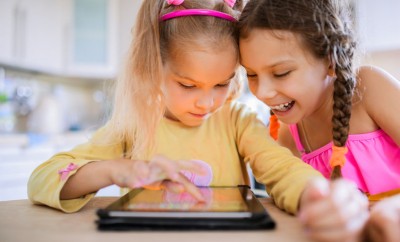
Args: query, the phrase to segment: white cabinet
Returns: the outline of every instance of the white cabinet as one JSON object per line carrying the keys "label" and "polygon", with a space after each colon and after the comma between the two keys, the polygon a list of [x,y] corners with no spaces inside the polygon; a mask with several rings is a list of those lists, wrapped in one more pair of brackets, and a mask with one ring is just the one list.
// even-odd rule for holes
{"label": "white cabinet", "polygon": [[0,37],[1,35],[0,42],[0,60],[4,61],[7,60],[11,59],[12,55],[12,41],[13,31],[12,27],[14,24],[13,14],[14,8],[13,9],[14,4],[13,1],[9,0],[11,1],[0,1]]}
{"label": "white cabinet", "polygon": [[22,15],[21,11],[19,11],[17,4],[17,0],[2,0],[0,3],[0,61],[3,62],[11,62],[11,61],[15,55],[17,42],[14,40],[17,33],[16,25],[17,25],[16,19],[18,18],[21,19]]}
{"label": "white cabinet", "polygon": [[63,66],[63,56],[65,55],[64,51],[67,44],[65,40],[66,34],[68,11],[64,11],[66,6],[65,1],[43,0],[26,0],[21,6],[25,14],[24,35],[20,38],[24,38],[23,51],[21,58],[25,65],[34,69],[48,71],[57,73],[61,71]]}
{"label": "white cabinet", "polygon": [[36,71],[64,76],[99,78],[109,78],[115,75],[119,60],[118,51],[119,46],[118,21],[119,1],[110,0],[0,0],[0,64]]}
{"label": "white cabinet", "polygon": [[118,54],[118,27],[118,21],[119,1],[111,0],[70,0],[72,12],[71,17],[71,26],[69,48],[67,59],[66,74],[72,76],[109,78],[115,75],[119,61]]}
{"label": "white cabinet", "polygon": [[0,52],[0,61],[9,65],[41,71],[56,72],[61,71],[64,45],[66,20],[65,1],[39,0],[9,0],[5,1],[0,1],[0,17],[1,15],[0,29],[2,33]]}

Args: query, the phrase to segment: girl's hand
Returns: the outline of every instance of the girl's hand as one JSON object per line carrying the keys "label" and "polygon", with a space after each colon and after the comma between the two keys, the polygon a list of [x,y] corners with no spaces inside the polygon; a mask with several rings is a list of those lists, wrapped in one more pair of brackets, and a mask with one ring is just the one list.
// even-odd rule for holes
{"label": "girl's hand", "polygon": [[339,241],[344,242],[359,241],[363,227],[368,217],[368,203],[367,199],[355,186],[352,182],[341,179],[330,183],[324,179],[318,179],[310,183],[305,190],[301,198],[300,207],[299,218],[304,227],[309,237],[315,241]]}
{"label": "girl's hand", "polygon": [[205,201],[198,188],[185,177],[180,171],[185,170],[198,174],[202,174],[205,172],[203,167],[195,162],[179,160],[170,160],[162,156],[155,156],[152,160],[148,161],[138,160],[130,160],[126,159],[113,161],[110,170],[110,178],[112,183],[122,187],[134,188],[143,187],[164,187],[167,189],[177,193],[186,191],[199,201]]}
{"label": "girl's hand", "polygon": [[400,194],[392,197],[388,198],[376,203],[371,210],[370,217],[365,227],[364,232],[364,241],[377,242],[385,241],[386,242],[396,242],[400,241]]}

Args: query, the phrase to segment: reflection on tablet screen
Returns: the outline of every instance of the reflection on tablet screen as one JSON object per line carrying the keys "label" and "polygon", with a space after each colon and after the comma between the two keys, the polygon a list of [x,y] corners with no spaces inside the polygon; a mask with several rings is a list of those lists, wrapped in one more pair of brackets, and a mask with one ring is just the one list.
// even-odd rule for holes
{"label": "reflection on tablet screen", "polygon": [[123,210],[138,211],[150,211],[154,212],[171,211],[207,211],[218,212],[245,211],[247,210],[247,206],[243,199],[239,189],[234,189],[214,188],[214,190],[207,188],[199,188],[206,201],[200,203],[187,192],[179,193],[175,193],[165,190],[144,190],[133,197],[124,205]]}

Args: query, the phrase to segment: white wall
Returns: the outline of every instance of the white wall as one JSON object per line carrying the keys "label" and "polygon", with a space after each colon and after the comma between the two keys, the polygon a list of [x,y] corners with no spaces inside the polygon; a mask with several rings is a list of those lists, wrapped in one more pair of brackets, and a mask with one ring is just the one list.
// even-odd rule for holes
{"label": "white wall", "polygon": [[120,0],[119,19],[119,35],[120,39],[119,43],[120,49],[119,48],[120,53],[119,54],[120,58],[124,58],[124,56],[125,56],[132,39],[132,28],[134,24],[137,14],[138,11],[142,2],[142,0]]}
{"label": "white wall", "polygon": [[400,49],[400,0],[356,0],[357,10],[357,23],[362,46],[369,52],[381,51],[385,51],[393,49]]}

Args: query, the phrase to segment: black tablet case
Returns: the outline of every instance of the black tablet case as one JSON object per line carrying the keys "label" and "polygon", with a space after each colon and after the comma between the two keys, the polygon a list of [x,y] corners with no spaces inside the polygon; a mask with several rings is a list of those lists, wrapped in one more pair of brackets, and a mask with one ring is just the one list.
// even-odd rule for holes
{"label": "black tablet case", "polygon": [[[255,217],[247,218],[226,218],[222,219],[216,218],[143,218],[121,217],[109,217],[107,209],[98,209],[97,214],[99,218],[96,222],[98,230],[116,230],[120,231],[133,230],[139,231],[148,230],[223,230],[252,230],[271,229],[275,228],[275,222],[264,208],[265,212]],[[257,199],[251,199],[254,206],[263,206]]]}

